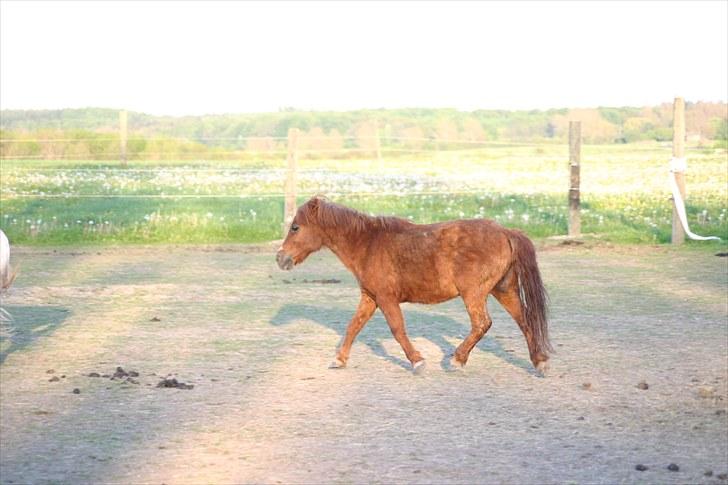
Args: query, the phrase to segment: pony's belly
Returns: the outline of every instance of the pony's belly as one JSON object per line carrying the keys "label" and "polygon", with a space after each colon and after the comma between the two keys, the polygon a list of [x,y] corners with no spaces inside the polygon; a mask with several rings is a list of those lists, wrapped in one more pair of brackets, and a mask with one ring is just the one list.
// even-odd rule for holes
{"label": "pony's belly", "polygon": [[445,302],[454,298],[459,295],[456,294],[452,295],[437,295],[426,298],[416,297],[403,300],[403,302],[411,303],[426,304],[436,304]]}
{"label": "pony's belly", "polygon": [[432,258],[432,264],[424,265],[420,262],[419,264],[406,267],[404,271],[400,270],[396,284],[399,288],[399,293],[403,302],[432,304],[447,301],[459,295],[453,276],[447,266],[438,263],[436,259]]}
{"label": "pony's belly", "polygon": [[409,288],[408,291],[403,292],[403,302],[431,304],[441,303],[457,297],[459,293],[454,285],[451,287],[425,287]]}

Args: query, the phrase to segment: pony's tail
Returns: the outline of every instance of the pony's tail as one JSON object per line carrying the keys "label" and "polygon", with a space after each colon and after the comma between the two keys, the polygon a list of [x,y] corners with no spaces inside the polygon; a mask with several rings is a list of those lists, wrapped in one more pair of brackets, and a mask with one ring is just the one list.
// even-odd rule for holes
{"label": "pony's tail", "polygon": [[519,294],[522,312],[527,327],[531,330],[537,350],[546,358],[554,351],[549,339],[547,318],[548,308],[548,296],[542,281],[536,258],[536,253],[533,244],[523,232],[514,230],[509,230],[509,237],[513,251],[513,268],[518,280]]}

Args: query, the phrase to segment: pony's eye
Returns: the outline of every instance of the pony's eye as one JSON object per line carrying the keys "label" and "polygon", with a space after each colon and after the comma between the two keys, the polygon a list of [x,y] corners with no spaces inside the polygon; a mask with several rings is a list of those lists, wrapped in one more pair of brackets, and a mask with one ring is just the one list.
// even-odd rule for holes
{"label": "pony's eye", "polygon": [[296,224],[292,224],[290,230],[295,233],[296,232],[299,230],[299,226]]}

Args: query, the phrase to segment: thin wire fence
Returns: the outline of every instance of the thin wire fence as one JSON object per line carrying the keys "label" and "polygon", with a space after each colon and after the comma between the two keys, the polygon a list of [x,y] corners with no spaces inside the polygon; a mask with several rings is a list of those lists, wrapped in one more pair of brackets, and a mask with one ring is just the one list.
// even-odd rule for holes
{"label": "thin wire fence", "polygon": [[[275,158],[284,159],[291,149],[281,143],[289,139],[280,137],[204,137],[191,140],[176,138],[169,139],[139,138],[131,137],[122,145],[121,138],[68,138],[46,139],[0,139],[0,161],[14,162],[55,160],[89,162],[107,162],[120,161],[125,165],[127,161],[140,162],[169,161],[214,161],[229,162],[238,160],[247,161],[253,158],[270,159]],[[378,159],[388,156],[422,155],[448,153],[462,153],[470,151],[504,147],[523,148],[527,147],[540,148],[559,146],[556,142],[525,142],[467,140],[427,137],[384,137],[372,136],[336,137],[302,136],[297,144],[297,156],[303,159],[370,157]],[[267,147],[221,146],[211,145],[200,147],[203,142],[227,142],[242,143],[261,140],[272,144]],[[22,149],[11,149],[13,144],[20,145],[33,143],[49,148],[34,149],[31,154]],[[115,150],[110,146],[75,146],[80,143],[112,143],[119,143]],[[135,141],[145,141],[147,145],[130,149],[128,144]],[[176,147],[163,147],[170,142],[187,144]],[[55,148],[49,144],[61,145]],[[162,150],[153,150],[158,147]]]}
{"label": "thin wire fence", "polygon": [[[166,157],[161,160],[180,160],[195,159],[228,161],[240,158],[247,158],[253,156],[260,156],[283,155],[287,154],[288,150],[242,150],[238,152],[223,152],[219,153],[201,152],[142,152],[138,154],[132,153],[128,154],[130,159],[136,161],[154,161],[158,159],[149,157]],[[65,154],[63,155],[24,155],[0,156],[0,160],[52,160],[103,161],[116,161],[120,159],[120,154],[116,154],[101,156],[94,156],[74,154]],[[299,148],[299,154],[338,154],[371,153],[375,150],[371,148],[334,148],[330,149],[320,148]],[[430,149],[398,148],[382,147],[379,151],[383,153],[411,153],[415,154],[432,153],[437,151]],[[540,145],[516,145],[520,147],[531,146],[535,147]],[[441,151],[455,152],[459,150],[450,149]]]}
{"label": "thin wire fence", "polygon": [[[508,145],[512,144],[537,146],[545,143],[515,141],[491,140],[476,140],[430,137],[410,137],[366,135],[333,137],[329,136],[312,136],[302,135],[301,139],[313,141],[324,141],[343,140],[347,141],[360,140],[375,140],[409,142],[433,142],[470,145]],[[243,142],[252,141],[286,141],[288,137],[274,136],[228,137],[199,137],[191,138],[153,136],[149,137],[128,137],[126,141],[158,141],[163,140],[167,141],[190,142],[231,141]],[[84,141],[105,142],[120,142],[120,136],[110,138],[73,138],[45,139],[41,138],[29,139],[0,138],[0,143],[75,143]],[[559,144],[555,140],[552,144]]]}
{"label": "thin wire fence", "polygon": [[[13,196],[21,198],[66,199],[78,198],[83,199],[112,199],[116,198],[147,199],[206,199],[219,198],[242,199],[269,198],[283,198],[286,194],[282,192],[274,193],[239,194],[118,194],[76,194],[72,195],[66,194],[18,194]],[[326,192],[325,196],[334,197],[352,196],[357,197],[397,197],[446,195],[451,196],[471,195],[475,196],[482,195],[484,191],[470,190],[468,191],[409,191],[405,193],[401,191],[341,192]]]}

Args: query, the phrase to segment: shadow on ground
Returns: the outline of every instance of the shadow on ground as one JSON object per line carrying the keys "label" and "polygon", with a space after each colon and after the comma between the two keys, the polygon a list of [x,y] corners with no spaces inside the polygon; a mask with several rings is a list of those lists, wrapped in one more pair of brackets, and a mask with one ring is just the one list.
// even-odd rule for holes
{"label": "shadow on ground", "polygon": [[0,364],[4,363],[5,359],[12,353],[25,348],[31,344],[37,339],[52,334],[67,317],[71,313],[68,309],[56,306],[8,306],[4,308],[11,317],[6,321],[0,322]]}
{"label": "shadow on ground", "polygon": [[[424,338],[438,346],[444,355],[440,363],[441,369],[450,370],[450,359],[456,347],[447,340],[462,341],[469,331],[469,326],[446,316],[424,312],[403,310],[407,326],[407,332],[410,338]],[[270,322],[274,325],[285,325],[294,321],[309,320],[334,331],[343,339],[349,321],[354,313],[354,308],[350,311],[337,308],[327,308],[302,304],[286,304],[280,308]],[[411,366],[409,362],[387,352],[382,343],[384,339],[391,339],[392,337],[386,322],[378,312],[368,323],[356,340],[365,344],[377,356],[409,370]],[[491,336],[486,335],[477,345],[478,349],[492,354],[512,365],[530,372],[534,372],[531,362],[514,355]],[[526,345],[525,339],[517,344]],[[463,310],[464,319],[467,320],[467,316]]]}

